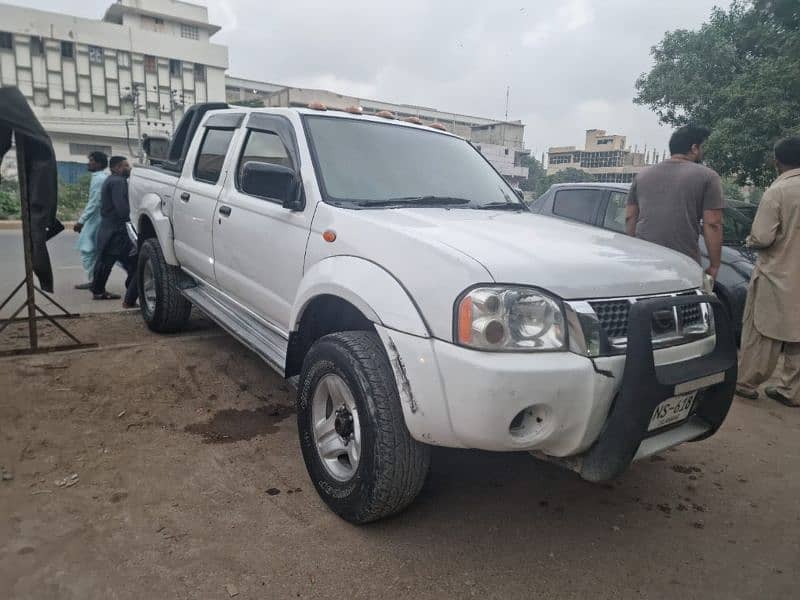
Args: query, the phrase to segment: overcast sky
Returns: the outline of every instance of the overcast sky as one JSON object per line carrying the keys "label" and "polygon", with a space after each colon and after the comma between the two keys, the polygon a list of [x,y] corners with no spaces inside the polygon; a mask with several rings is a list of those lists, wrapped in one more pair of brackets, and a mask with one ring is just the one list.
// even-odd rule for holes
{"label": "overcast sky", "polygon": [[[708,17],[714,4],[728,5],[728,0],[674,0],[665,3],[648,0],[557,0],[550,1],[464,0],[405,0],[401,2],[302,0],[279,2],[260,0],[199,0],[209,7],[210,20],[223,28],[212,40],[229,47],[230,75],[305,87],[317,87],[368,98],[423,105],[443,110],[496,118],[504,118],[506,89],[510,85],[509,119],[521,119],[526,125],[526,144],[539,156],[550,145],[583,145],[585,129],[596,128],[627,135],[629,144],[664,150],[670,131],[660,126],[652,112],[632,104],[635,79],[651,65],[649,50],[671,28],[696,28]],[[110,0],[10,0],[12,3],[99,19]]]}

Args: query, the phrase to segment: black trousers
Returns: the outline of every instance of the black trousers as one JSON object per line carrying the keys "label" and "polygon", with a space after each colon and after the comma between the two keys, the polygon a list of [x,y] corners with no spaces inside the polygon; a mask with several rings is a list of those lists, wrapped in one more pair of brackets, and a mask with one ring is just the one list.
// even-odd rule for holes
{"label": "black trousers", "polygon": [[138,288],[136,272],[137,268],[137,257],[135,253],[135,248],[124,230],[114,233],[102,249],[95,266],[92,288],[92,294],[97,295],[104,294],[107,281],[115,264],[119,263],[127,273],[125,284],[126,290],[124,297],[124,302],[130,305],[134,304],[138,297]]}

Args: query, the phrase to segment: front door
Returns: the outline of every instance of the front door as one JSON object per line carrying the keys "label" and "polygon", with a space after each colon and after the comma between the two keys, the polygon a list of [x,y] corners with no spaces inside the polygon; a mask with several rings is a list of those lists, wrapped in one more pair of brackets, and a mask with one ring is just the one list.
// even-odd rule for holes
{"label": "front door", "polygon": [[296,143],[290,124],[284,117],[254,113],[248,122],[240,152],[232,161],[226,195],[218,206],[214,222],[214,249],[216,278],[219,288],[242,303],[275,328],[288,335],[290,312],[303,272],[304,254],[313,215],[313,207],[307,206],[304,211],[294,212],[284,208],[278,199],[252,196],[241,191],[240,178],[244,164],[251,161],[279,164],[299,171],[300,166]]}
{"label": "front door", "polygon": [[194,275],[208,282],[214,282],[214,260],[212,236],[212,227],[217,201],[226,179],[226,157],[235,129],[207,127],[197,133],[202,137],[194,164],[185,166],[173,199],[173,220],[175,253],[181,265]]}

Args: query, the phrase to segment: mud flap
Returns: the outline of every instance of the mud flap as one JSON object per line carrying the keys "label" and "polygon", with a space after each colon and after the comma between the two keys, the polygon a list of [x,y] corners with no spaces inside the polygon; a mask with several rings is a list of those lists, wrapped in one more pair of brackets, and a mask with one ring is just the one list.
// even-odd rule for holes
{"label": "mud flap", "polygon": [[[718,299],[708,295],[699,295],[649,299],[636,302],[630,307],[626,361],[620,390],[610,411],[604,427],[593,446],[573,462],[573,468],[585,479],[591,481],[604,481],[618,476],[625,471],[633,459],[643,439],[652,435],[647,429],[654,410],[662,401],[677,395],[676,386],[709,376],[725,373],[722,381],[704,389],[697,396],[695,417],[708,425],[708,430],[696,439],[702,439],[711,435],[720,427],[728,412],[734,395],[737,375],[737,356],[735,340],[729,317]],[[716,333],[716,345],[712,353],[686,361],[655,367],[652,339],[652,321],[654,312],[697,303],[708,303],[713,310]]]}

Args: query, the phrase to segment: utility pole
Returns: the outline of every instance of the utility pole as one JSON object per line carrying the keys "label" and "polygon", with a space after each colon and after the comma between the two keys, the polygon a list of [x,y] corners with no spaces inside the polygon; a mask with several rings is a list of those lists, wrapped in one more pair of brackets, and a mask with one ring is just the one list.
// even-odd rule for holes
{"label": "utility pole", "polygon": [[171,134],[174,134],[175,130],[175,112],[180,108],[184,107],[184,96],[178,91],[180,90],[172,89],[170,95],[170,101],[169,112],[171,120],[172,128]]}
{"label": "utility pole", "polygon": [[505,109],[505,120],[508,121],[509,102],[510,90],[510,86],[507,86],[506,100]]}

